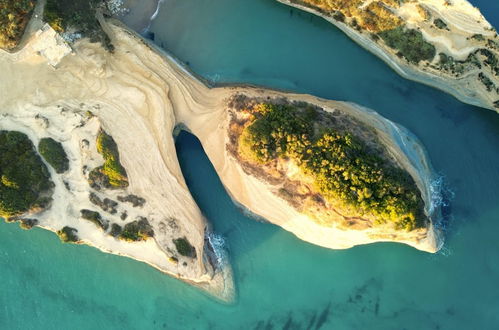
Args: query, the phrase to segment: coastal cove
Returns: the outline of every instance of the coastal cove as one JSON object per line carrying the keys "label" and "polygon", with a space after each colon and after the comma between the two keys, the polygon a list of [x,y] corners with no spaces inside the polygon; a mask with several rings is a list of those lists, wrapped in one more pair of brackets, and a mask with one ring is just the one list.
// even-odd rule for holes
{"label": "coastal cove", "polygon": [[[38,228],[26,234],[15,225],[0,223],[0,268],[2,272],[0,322],[2,328],[37,328],[41,323],[47,328],[59,328],[63,324],[71,324],[78,328],[184,328],[188,329],[281,328],[361,328],[369,325],[375,328],[421,328],[464,329],[472,327],[489,328],[499,324],[497,313],[499,297],[494,288],[499,271],[498,254],[498,199],[495,193],[498,181],[499,117],[490,111],[470,107],[439,91],[404,80],[376,58],[360,48],[334,28],[316,18],[270,1],[179,1],[171,0],[164,3],[151,28],[158,44],[188,64],[193,71],[211,81],[257,84],[312,94],[327,98],[352,101],[377,110],[386,117],[409,128],[421,139],[434,166],[455,195],[447,194],[446,218],[451,221],[444,249],[438,255],[430,255],[400,244],[380,243],[339,251],[327,250],[304,242],[278,227],[246,217],[231,200],[196,138],[183,131],[176,139],[179,160],[188,186],[201,210],[217,232],[226,238],[239,298],[233,306],[221,305],[198,290],[138,262],[102,253],[90,247],[61,245],[55,235]],[[20,317],[19,310],[34,317]],[[255,23],[244,17],[260,17]]]}

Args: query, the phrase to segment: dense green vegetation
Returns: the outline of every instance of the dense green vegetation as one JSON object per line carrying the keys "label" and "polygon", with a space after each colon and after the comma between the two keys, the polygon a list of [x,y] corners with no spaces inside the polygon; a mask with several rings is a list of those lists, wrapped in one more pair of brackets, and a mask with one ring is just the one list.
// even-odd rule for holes
{"label": "dense green vegetation", "polygon": [[105,188],[118,189],[128,187],[128,180],[126,171],[120,162],[120,160],[118,148],[113,138],[105,132],[101,130],[97,137],[97,149],[104,159],[104,165],[93,170],[89,175],[89,180],[91,185],[104,186]]}
{"label": "dense green vegetation", "polygon": [[366,144],[351,134],[338,132],[331,128],[314,126],[313,119],[317,110],[310,108],[303,109],[288,105],[261,104],[254,109],[254,119],[244,129],[239,138],[239,154],[245,159],[261,164],[265,164],[277,159],[292,159],[304,173],[312,178],[316,190],[324,197],[335,204],[349,209],[354,208],[360,214],[372,214],[378,223],[392,222],[397,228],[411,230],[424,225],[424,204],[414,180],[408,173],[392,165],[388,165],[381,156],[370,150]]}
{"label": "dense green vegetation", "polygon": [[154,236],[154,232],[147,219],[145,218],[140,218],[140,219],[129,223],[125,225],[122,231],[119,235],[119,238],[128,241],[144,241],[149,238]]}
{"label": "dense green vegetation", "polygon": [[44,20],[50,24],[56,31],[63,32],[71,28],[81,33],[85,36],[90,38],[94,42],[101,42],[108,50],[113,50],[113,47],[109,38],[105,32],[102,29],[96,17],[96,9],[102,5],[103,1],[101,0],[47,0],[44,13]]}
{"label": "dense green vegetation", "polygon": [[35,0],[0,0],[0,48],[11,49],[18,45],[27,24],[28,23],[35,5]]}
{"label": "dense green vegetation", "polygon": [[119,225],[115,223],[114,222],[111,226],[111,228],[109,234],[110,235],[114,237],[118,237],[121,233],[122,231],[122,227]]}
{"label": "dense green vegetation", "polygon": [[47,162],[55,169],[58,174],[66,172],[69,168],[69,161],[63,147],[61,143],[58,142],[51,138],[44,138],[39,141],[38,149],[40,153]]}
{"label": "dense green vegetation", "polygon": [[181,238],[178,238],[173,240],[173,244],[174,243],[177,250],[180,255],[192,258],[196,258],[196,251],[195,249],[189,242],[185,237]]}
{"label": "dense green vegetation", "polygon": [[6,218],[22,214],[34,208],[45,208],[50,202],[49,192],[53,186],[48,170],[37,153],[30,139],[23,133],[12,131],[0,131],[0,216]]}
{"label": "dense green vegetation", "polygon": [[485,57],[484,64],[490,67],[493,72],[496,76],[499,76],[499,60],[495,54],[491,51],[487,49],[483,48],[475,52]]}
{"label": "dense green vegetation", "polygon": [[421,32],[413,29],[409,29],[402,27],[398,27],[398,28],[381,32],[378,34],[390,48],[397,50],[399,55],[407,59],[410,63],[417,64],[421,61],[432,61],[436,54],[436,48],[425,40]]}
{"label": "dense green vegetation", "polygon": [[101,199],[98,195],[93,192],[92,191],[89,195],[89,199],[91,203],[100,207],[102,210],[111,214],[115,214],[117,213],[117,209],[118,203],[108,198]]}
{"label": "dense green vegetation", "polygon": [[70,227],[66,226],[61,229],[62,230],[57,231],[57,234],[62,242],[67,243],[75,243],[79,241],[79,239],[76,233],[78,232],[77,229]]}

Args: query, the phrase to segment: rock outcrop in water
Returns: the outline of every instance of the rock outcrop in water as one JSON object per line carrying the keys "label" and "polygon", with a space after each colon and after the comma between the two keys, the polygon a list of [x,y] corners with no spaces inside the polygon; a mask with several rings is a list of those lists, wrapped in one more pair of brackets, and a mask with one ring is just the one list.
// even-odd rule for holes
{"label": "rock outcrop in water", "polygon": [[496,31],[486,20],[477,9],[465,0],[421,0],[407,1],[385,0],[278,0],[279,2],[305,10],[320,16],[338,27],[359,44],[379,57],[400,74],[406,78],[438,88],[453,95],[463,102],[499,112],[499,38]]}

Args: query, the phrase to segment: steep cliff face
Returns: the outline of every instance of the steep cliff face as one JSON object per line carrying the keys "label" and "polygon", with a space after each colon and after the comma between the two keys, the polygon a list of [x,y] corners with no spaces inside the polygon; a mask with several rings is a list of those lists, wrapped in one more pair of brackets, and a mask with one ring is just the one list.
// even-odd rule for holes
{"label": "steep cliff face", "polygon": [[485,19],[478,10],[465,0],[448,1],[444,0],[421,0],[405,1],[383,0],[356,0],[352,1],[334,0],[278,0],[279,2],[311,12],[324,18],[342,30],[355,41],[378,56],[404,77],[438,88],[453,95],[462,101],[477,106],[499,111],[499,38],[496,31]]}

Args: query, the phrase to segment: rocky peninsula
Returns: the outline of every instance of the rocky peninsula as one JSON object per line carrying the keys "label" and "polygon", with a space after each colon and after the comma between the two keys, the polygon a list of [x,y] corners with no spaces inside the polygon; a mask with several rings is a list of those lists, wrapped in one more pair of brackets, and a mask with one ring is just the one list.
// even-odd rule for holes
{"label": "rocky peninsula", "polygon": [[[248,87],[214,88],[210,92],[219,94],[218,103],[210,106],[211,110],[200,109],[193,104],[177,114],[178,120],[200,139],[204,149],[233,200],[260,218],[280,226],[306,241],[331,249],[343,249],[362,244],[385,241],[405,243],[423,251],[437,252],[443,244],[441,234],[435,225],[440,217],[438,205],[434,202],[435,192],[432,185],[435,178],[423,148],[417,139],[408,131],[373,111],[354,104],[320,99],[316,97]],[[375,204],[380,203],[384,194],[374,187],[390,177],[390,171],[398,177],[388,185],[403,194],[386,198],[393,200],[407,197],[415,203],[399,213],[387,211],[392,207],[385,204],[379,208],[388,212],[377,213]],[[275,118],[283,118],[282,113],[268,112],[271,121],[260,113],[281,107],[294,116],[303,111],[307,118],[302,122],[299,114],[297,121],[303,123],[312,122],[313,126],[303,125],[304,129],[312,129],[310,133],[300,131],[296,140],[292,134],[287,135],[285,131],[296,123],[277,125]],[[256,135],[253,141],[247,134],[259,118],[264,121],[259,123],[278,129],[270,131],[268,136]],[[378,177],[364,180],[360,172],[371,164]],[[332,168],[330,172],[317,171],[307,166],[315,155],[319,168]],[[340,143],[321,144],[322,150],[313,149],[333,135]],[[358,203],[341,194],[341,183],[346,190],[350,190]],[[321,181],[335,186],[332,192],[320,185]],[[349,156],[353,157],[353,163],[347,166]],[[301,145],[309,139],[311,146]],[[301,153],[305,155],[301,160],[296,156]],[[351,177],[346,178],[347,170],[351,171]],[[299,146],[293,148],[293,142],[298,142]],[[329,162],[323,157],[328,152]],[[374,153],[383,156],[372,158]],[[354,150],[348,150],[354,143]]]}
{"label": "rocky peninsula", "polygon": [[165,61],[131,32],[107,24],[101,14],[95,14],[113,38],[114,52],[105,46],[108,34],[98,30],[92,31],[99,39],[82,38],[70,43],[49,25],[42,22],[39,14],[30,24],[41,27],[29,32],[22,48],[15,52],[0,51],[0,61],[2,88],[0,92],[0,124],[2,151],[0,216],[9,221],[19,221],[26,230],[35,225],[56,232],[64,242],[91,245],[105,252],[126,256],[145,262],[164,272],[201,288],[224,301],[232,301],[235,295],[230,264],[224,251],[190,194],[177,161],[172,132],[176,124],[173,108],[168,92],[171,76],[166,79],[155,71],[155,61]]}
{"label": "rocky peninsula", "polygon": [[[184,127],[197,136],[234,201],[250,211],[312,243],[329,248],[344,248],[380,241],[400,242],[433,253],[441,247],[442,239],[435,225],[440,212],[433,202],[432,182],[434,177],[423,147],[408,131],[372,111],[353,104],[323,100],[316,97],[250,87],[209,87],[174,59],[116,21],[104,18],[102,11],[96,10],[94,16],[102,30],[92,28],[86,32],[96,37],[68,41],[68,28],[60,21],[64,32],[58,32],[38,16],[30,24],[40,28],[31,30],[22,48],[16,52],[0,51],[0,82],[0,149],[10,159],[0,163],[0,216],[9,221],[20,221],[24,228],[38,226],[56,232],[63,242],[87,244],[106,252],[129,257],[147,263],[163,272],[197,286],[224,301],[233,301],[235,293],[230,264],[226,253],[193,199],[185,183],[176,155],[173,135],[176,127]],[[279,128],[268,134],[274,138],[283,132],[293,133],[280,141],[294,141],[293,136],[312,143],[300,149],[287,145],[287,151],[276,149],[276,141],[267,144],[264,158],[258,156],[264,149],[242,133],[257,121]],[[317,172],[304,165],[308,160],[329,150],[331,154],[323,168],[341,167],[320,179]],[[341,185],[341,189],[319,185],[320,180]],[[287,118],[282,127],[271,124],[273,118],[278,120]],[[330,147],[320,141],[329,139],[334,142]],[[285,131],[290,121],[293,131]],[[45,3],[40,0],[35,11]]]}
{"label": "rocky peninsula", "polygon": [[465,0],[413,0],[409,1],[393,0],[277,0],[280,2],[320,16],[336,26],[360,45],[377,56],[404,77],[442,90],[469,104],[493,110],[499,111],[499,38],[496,30],[488,23],[479,10]]}

